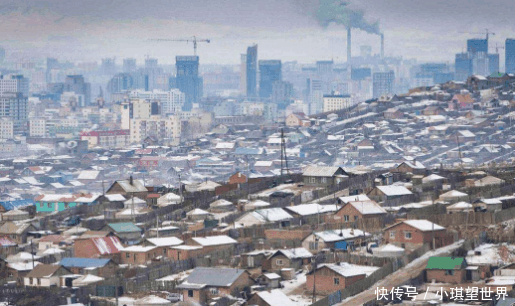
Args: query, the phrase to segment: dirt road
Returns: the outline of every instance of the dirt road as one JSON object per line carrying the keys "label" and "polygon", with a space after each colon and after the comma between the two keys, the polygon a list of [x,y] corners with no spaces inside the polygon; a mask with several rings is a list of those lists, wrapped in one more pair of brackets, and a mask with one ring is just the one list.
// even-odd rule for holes
{"label": "dirt road", "polygon": [[376,298],[376,288],[379,287],[379,288],[383,287],[391,289],[393,287],[397,287],[402,285],[409,280],[418,276],[425,268],[430,257],[433,256],[445,255],[457,249],[462,245],[463,241],[461,241],[434,251],[428,252],[421,257],[413,261],[403,268],[391,274],[377,283],[369,289],[364,291],[337,304],[339,306],[359,306],[366,302],[367,302]]}

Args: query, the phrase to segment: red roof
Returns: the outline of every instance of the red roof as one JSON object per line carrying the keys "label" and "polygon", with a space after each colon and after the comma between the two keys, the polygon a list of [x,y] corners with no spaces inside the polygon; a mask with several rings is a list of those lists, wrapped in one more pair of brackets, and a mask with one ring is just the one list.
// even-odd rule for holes
{"label": "red roof", "polygon": [[456,94],[453,98],[453,100],[458,100],[459,103],[474,103],[474,101],[470,95],[466,95]]}
{"label": "red roof", "polygon": [[148,193],[147,198],[159,198],[162,196],[158,194],[149,194]]}
{"label": "red roof", "polygon": [[67,238],[64,237],[60,235],[49,235],[45,236],[38,241],[43,242],[47,242],[58,243],[66,240]]}
{"label": "red roof", "polygon": [[91,238],[91,239],[101,255],[108,255],[113,254],[120,253],[120,250],[124,248],[118,237],[112,236],[110,237],[105,237]]}

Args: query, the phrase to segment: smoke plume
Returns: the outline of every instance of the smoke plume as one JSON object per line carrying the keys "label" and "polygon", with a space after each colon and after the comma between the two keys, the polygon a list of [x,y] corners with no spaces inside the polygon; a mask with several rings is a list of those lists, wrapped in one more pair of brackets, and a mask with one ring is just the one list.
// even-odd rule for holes
{"label": "smoke plume", "polygon": [[369,23],[365,18],[363,10],[354,10],[348,7],[349,3],[336,0],[320,0],[319,6],[316,15],[318,22],[325,27],[332,23],[338,24],[343,26],[362,30],[372,34],[380,34],[379,26],[379,22]]}

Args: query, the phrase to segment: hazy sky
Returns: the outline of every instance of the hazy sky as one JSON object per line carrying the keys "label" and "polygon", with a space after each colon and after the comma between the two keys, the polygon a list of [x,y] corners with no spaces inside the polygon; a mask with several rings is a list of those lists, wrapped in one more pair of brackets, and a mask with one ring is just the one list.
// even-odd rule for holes
{"label": "hazy sky", "polygon": [[[199,54],[203,63],[237,63],[248,45],[255,43],[259,44],[259,58],[264,59],[276,58],[285,61],[295,60],[306,63],[317,60],[333,58],[337,61],[346,61],[346,31],[340,26],[332,25],[327,28],[321,27],[314,16],[318,6],[318,0],[137,0],[22,0],[11,1],[0,0],[0,12],[2,19],[0,26],[0,39],[4,47],[12,52],[18,51],[28,57],[33,53],[77,61],[94,61],[104,57],[134,57],[141,61],[147,55],[158,58],[161,63],[173,63],[175,55],[192,54],[193,47],[184,43],[165,43],[147,42],[147,38],[179,38],[193,36],[212,39],[211,44],[199,44]],[[351,7],[365,10],[366,17],[372,22],[379,20],[381,29],[385,34],[386,54],[416,58],[420,61],[453,61],[455,53],[465,48],[467,38],[484,36],[473,32],[482,32],[487,28],[497,34],[490,39],[491,53],[495,52],[495,44],[503,45],[505,38],[515,35],[515,23],[513,19],[515,0],[496,0],[492,2],[471,0],[361,0],[351,2]],[[379,52],[379,37],[355,29],[353,33],[353,54],[358,54],[360,45],[367,44],[372,46],[374,52]],[[500,50],[502,63],[504,50]]]}

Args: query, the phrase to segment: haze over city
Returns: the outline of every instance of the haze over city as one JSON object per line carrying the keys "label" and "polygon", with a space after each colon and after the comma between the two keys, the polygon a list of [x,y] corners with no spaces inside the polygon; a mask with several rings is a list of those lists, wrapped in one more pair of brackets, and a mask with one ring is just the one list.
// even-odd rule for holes
{"label": "haze over city", "polygon": [[515,44],[514,1],[440,0],[265,0],[247,1],[225,0],[83,0],[34,0],[0,1],[0,306],[466,306],[515,306]]}

